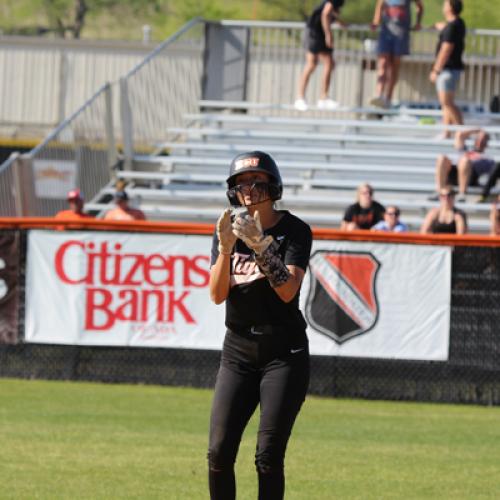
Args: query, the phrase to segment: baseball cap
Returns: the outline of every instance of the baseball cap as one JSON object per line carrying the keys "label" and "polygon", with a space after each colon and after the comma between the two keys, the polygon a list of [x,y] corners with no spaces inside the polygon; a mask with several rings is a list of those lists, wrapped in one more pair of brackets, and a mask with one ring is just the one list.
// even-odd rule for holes
{"label": "baseball cap", "polygon": [[128,200],[128,196],[126,192],[124,191],[116,191],[114,195],[115,199],[118,200]]}
{"label": "baseball cap", "polygon": [[67,200],[85,199],[84,198],[83,193],[77,188],[68,191],[67,196]]}

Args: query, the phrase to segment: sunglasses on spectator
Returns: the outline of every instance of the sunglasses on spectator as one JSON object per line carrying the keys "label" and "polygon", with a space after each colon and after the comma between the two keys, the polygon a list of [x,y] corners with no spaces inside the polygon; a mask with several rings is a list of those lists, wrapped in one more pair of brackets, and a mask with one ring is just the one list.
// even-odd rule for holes
{"label": "sunglasses on spectator", "polygon": [[397,216],[400,214],[396,211],[386,211],[386,213],[385,211],[386,215],[391,215],[389,216],[395,215],[393,216]]}

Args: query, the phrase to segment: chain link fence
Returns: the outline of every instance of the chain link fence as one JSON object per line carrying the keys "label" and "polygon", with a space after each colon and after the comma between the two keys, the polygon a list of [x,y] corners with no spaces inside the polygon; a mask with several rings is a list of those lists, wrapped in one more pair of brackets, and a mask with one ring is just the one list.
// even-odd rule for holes
{"label": "chain link fence", "polygon": [[[453,248],[452,269],[449,356],[448,361],[413,361],[393,359],[379,359],[313,355],[311,359],[312,372],[309,392],[316,395],[357,398],[465,403],[500,405],[500,311],[498,304],[500,293],[500,247],[457,246]],[[209,388],[213,387],[220,356],[220,351],[191,349],[69,346],[25,343],[21,341],[14,345],[0,345],[0,376],[45,379],[178,385]],[[26,231],[21,233],[20,255],[21,263],[18,279],[20,297],[24,296],[24,284],[26,249]],[[24,337],[24,302],[20,299],[19,318],[20,339]]]}

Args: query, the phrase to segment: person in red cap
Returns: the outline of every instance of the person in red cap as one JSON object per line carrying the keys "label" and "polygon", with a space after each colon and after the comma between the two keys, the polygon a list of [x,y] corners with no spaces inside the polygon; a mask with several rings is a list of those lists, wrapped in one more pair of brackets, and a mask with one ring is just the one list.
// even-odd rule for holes
{"label": "person in red cap", "polygon": [[83,219],[92,218],[92,216],[83,212],[84,205],[84,199],[83,195],[79,189],[76,188],[69,191],[67,195],[67,200],[69,205],[69,209],[60,211],[55,215],[55,219]]}

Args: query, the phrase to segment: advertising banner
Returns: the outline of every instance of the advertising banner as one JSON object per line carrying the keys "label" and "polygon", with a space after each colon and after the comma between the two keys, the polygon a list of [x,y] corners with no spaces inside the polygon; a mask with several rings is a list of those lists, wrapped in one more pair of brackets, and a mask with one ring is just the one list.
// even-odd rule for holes
{"label": "advertising banner", "polygon": [[74,161],[35,159],[33,161],[33,169],[35,177],[35,192],[37,197],[40,198],[66,199],[66,195],[69,190],[73,189],[76,184],[77,166]]}
{"label": "advertising banner", "polygon": [[[209,299],[208,285],[211,238],[207,236],[111,233],[30,231],[28,242],[26,317],[26,340],[32,342],[90,345],[170,347],[221,349],[224,333],[224,305],[215,306]],[[446,360],[448,356],[451,274],[451,250],[447,247],[357,242],[315,241],[308,271],[301,292],[301,308],[308,323],[311,354],[359,357],[434,360]]]}
{"label": "advertising banner", "polygon": [[357,357],[433,360],[448,360],[451,286],[451,248],[447,247],[363,242],[329,241],[314,241],[309,269],[302,290],[301,305],[309,326],[308,330],[311,352],[318,354]]}
{"label": "advertising banner", "polygon": [[18,277],[19,275],[19,254],[20,256],[19,231],[0,231],[0,344],[15,344],[18,340],[19,289]]}
{"label": "advertising banner", "polygon": [[209,299],[208,290],[210,238],[204,236],[82,232],[58,232],[30,231],[28,238],[27,291],[26,300],[26,340],[32,342],[68,344],[122,346],[181,347],[212,349],[221,349],[224,332],[224,306],[215,306]]}

